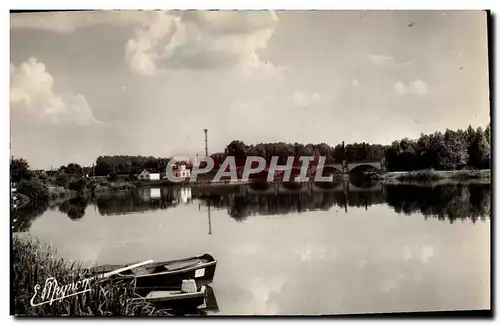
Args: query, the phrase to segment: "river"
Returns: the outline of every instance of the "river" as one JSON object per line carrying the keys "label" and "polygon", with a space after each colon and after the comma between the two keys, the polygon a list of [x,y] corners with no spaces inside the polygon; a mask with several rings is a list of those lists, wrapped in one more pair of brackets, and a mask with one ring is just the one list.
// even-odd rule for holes
{"label": "river", "polygon": [[325,191],[317,188],[293,191],[259,191],[243,186],[230,186],[206,189],[194,188],[143,188],[132,191],[103,194],[89,200],[73,199],[40,213],[23,225],[22,230],[57,249],[57,253],[66,259],[82,261],[85,265],[126,263],[151,259],[158,261],[185,257],[210,252],[218,261],[213,287],[220,315],[291,315],[482,309],[490,309],[490,256],[491,184],[444,185],[434,186],[392,185],[344,186]]}

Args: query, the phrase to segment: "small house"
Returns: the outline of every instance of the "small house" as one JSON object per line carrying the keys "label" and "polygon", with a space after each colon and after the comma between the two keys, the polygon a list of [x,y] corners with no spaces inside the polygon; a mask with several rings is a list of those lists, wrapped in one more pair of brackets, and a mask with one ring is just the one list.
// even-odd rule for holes
{"label": "small house", "polygon": [[160,173],[158,170],[152,169],[145,169],[136,177],[140,180],[160,180]]}
{"label": "small house", "polygon": [[172,168],[173,177],[179,179],[185,179],[190,177],[191,176],[191,172],[190,169],[187,168],[187,163],[183,161],[181,161],[174,165]]}

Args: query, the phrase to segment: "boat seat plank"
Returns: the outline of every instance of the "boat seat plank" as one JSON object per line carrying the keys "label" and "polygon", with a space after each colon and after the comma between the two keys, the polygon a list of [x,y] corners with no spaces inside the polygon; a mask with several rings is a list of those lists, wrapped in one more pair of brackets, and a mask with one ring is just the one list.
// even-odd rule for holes
{"label": "boat seat plank", "polygon": [[200,263],[200,260],[194,260],[196,261],[191,261],[181,262],[169,264],[164,265],[165,269],[170,271],[177,270],[185,268],[187,268],[195,266]]}
{"label": "boat seat plank", "polygon": [[146,297],[148,299],[154,299],[168,297],[176,294],[180,294],[182,292],[177,290],[178,291],[153,291],[149,293]]}
{"label": "boat seat plank", "polygon": [[133,268],[132,271],[135,275],[147,275],[152,273],[147,269],[143,267],[135,267],[137,268]]}
{"label": "boat seat plank", "polygon": [[186,293],[179,291],[153,291],[148,294],[145,298],[146,299],[156,301],[165,301],[180,300],[196,298],[200,298],[204,295],[203,291],[201,291],[190,293]]}

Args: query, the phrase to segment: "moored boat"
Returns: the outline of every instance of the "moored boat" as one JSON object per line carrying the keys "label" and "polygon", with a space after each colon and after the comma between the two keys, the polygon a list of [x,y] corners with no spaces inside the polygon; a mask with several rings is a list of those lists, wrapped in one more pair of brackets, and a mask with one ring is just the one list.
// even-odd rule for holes
{"label": "moored boat", "polygon": [[204,306],[207,296],[207,286],[202,286],[195,291],[191,292],[185,292],[180,289],[180,287],[175,289],[168,289],[159,288],[138,294],[139,297],[131,299],[131,301],[147,301],[153,303],[157,308],[168,309],[173,309],[179,312],[185,310],[194,310]]}
{"label": "moored boat", "polygon": [[[183,280],[194,279],[198,288],[211,283],[214,277],[217,262],[209,253],[184,259],[159,262],[154,262],[125,270],[114,275],[117,279],[130,278],[135,278],[136,282],[136,289],[161,287],[166,289],[171,288],[175,290],[181,286]],[[90,269],[90,275],[96,275],[103,274],[126,267],[135,263],[124,265],[106,265],[94,267]]]}

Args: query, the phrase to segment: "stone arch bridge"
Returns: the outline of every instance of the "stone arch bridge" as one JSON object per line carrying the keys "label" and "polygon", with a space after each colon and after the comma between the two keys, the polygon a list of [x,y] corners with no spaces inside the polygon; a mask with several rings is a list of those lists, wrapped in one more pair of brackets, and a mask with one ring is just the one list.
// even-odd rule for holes
{"label": "stone arch bridge", "polygon": [[[350,162],[344,161],[341,163],[324,165],[322,174],[326,176],[333,173],[347,175],[354,171],[364,169],[375,169],[376,171],[383,172],[386,170],[384,160],[373,160],[371,161],[366,161]],[[261,173],[250,175],[250,179],[262,178],[266,178],[269,169],[267,166]],[[291,167],[292,172],[291,176],[294,177],[300,174],[301,167]],[[237,174],[238,178],[241,178],[245,167],[241,166],[237,168]],[[314,168],[308,173],[310,177],[316,173],[316,168]],[[278,176],[284,174],[285,170],[279,170],[276,175]]]}
{"label": "stone arch bridge", "polygon": [[371,169],[375,169],[378,171],[384,172],[386,169],[384,160],[374,160],[370,161],[365,161],[351,162],[343,161],[342,163],[325,165],[323,168],[323,173],[329,173],[329,171],[334,170],[343,174],[348,174],[355,170],[363,169],[367,168]]}

